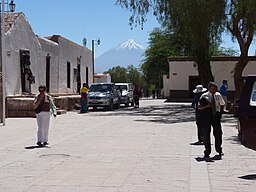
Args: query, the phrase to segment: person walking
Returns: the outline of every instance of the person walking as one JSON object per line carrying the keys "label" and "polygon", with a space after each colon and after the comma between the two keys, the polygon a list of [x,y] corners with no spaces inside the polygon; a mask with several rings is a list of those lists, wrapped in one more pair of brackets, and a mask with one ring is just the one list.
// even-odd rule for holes
{"label": "person walking", "polygon": [[40,148],[41,147],[48,145],[48,138],[50,122],[51,111],[53,114],[55,118],[57,115],[56,107],[53,101],[51,96],[46,93],[46,86],[42,85],[40,86],[39,87],[39,93],[35,98],[34,104],[35,110],[37,114],[37,123],[38,127],[37,136],[37,144]]}
{"label": "person walking", "polygon": [[134,107],[137,108],[139,108],[139,103],[141,92],[138,86],[135,86],[135,89],[133,91],[133,97],[135,105]]}
{"label": "person walking", "polygon": [[219,91],[222,96],[224,101],[225,101],[224,111],[228,110],[226,109],[227,105],[227,96],[228,82],[227,84],[228,81],[227,80],[223,80],[222,85],[221,83]]}
{"label": "person walking", "polygon": [[198,140],[196,144],[202,144],[203,140],[203,130],[202,125],[200,121],[201,118],[199,117],[203,116],[199,114],[203,111],[200,111],[198,108],[198,106],[199,100],[202,94],[208,90],[202,86],[204,85],[198,85],[197,84],[196,89],[193,90],[194,96],[193,100],[192,101],[192,106],[195,110],[196,122],[197,128],[197,132]]}
{"label": "person walking", "polygon": [[87,84],[85,83],[83,83],[83,87],[80,89],[81,101],[81,106],[80,113],[87,113],[88,111],[88,95],[89,89]]}
{"label": "person walking", "polygon": [[204,132],[204,137],[203,141],[205,146],[204,157],[209,158],[210,153],[211,155],[211,139],[210,141],[211,125],[213,128],[213,133],[215,140],[215,149],[216,151],[219,155],[220,156],[224,155],[222,149],[222,134],[221,119],[225,103],[221,95],[217,90],[218,86],[213,82],[210,82],[208,86],[208,92],[204,93],[199,100],[204,99],[206,100],[210,103],[204,106],[200,104],[199,103],[198,109],[200,110],[204,110],[208,108],[211,108],[210,113],[208,112],[209,110],[204,113],[206,113],[205,115],[210,117],[206,125]]}

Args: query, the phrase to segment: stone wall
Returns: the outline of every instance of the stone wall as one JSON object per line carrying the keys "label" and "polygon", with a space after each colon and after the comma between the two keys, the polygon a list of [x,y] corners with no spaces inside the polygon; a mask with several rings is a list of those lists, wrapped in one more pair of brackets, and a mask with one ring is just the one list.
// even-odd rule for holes
{"label": "stone wall", "polygon": [[[34,104],[33,106],[34,98],[32,97],[7,97],[6,102],[6,117],[36,117],[36,115],[34,111]],[[67,95],[69,96],[65,96],[53,97],[54,101],[55,104],[58,109],[67,111],[71,111],[75,109],[76,104],[80,104],[80,96],[78,95]]]}

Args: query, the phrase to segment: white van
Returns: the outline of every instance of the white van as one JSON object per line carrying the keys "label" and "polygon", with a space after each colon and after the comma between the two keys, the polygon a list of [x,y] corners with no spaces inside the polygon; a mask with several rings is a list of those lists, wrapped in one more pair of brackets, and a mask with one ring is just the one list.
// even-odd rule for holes
{"label": "white van", "polygon": [[132,83],[115,83],[115,84],[117,88],[118,89],[119,89],[121,93],[120,104],[125,104],[125,107],[128,107],[131,102],[131,106],[134,106],[133,91],[134,87]]}

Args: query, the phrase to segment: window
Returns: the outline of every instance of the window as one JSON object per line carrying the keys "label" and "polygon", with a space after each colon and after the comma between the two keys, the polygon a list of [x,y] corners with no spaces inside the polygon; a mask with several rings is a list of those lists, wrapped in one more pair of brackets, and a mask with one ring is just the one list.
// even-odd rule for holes
{"label": "window", "polygon": [[91,85],[90,90],[92,92],[111,92],[112,90],[112,86],[109,84],[99,84],[95,85]]}
{"label": "window", "polygon": [[70,76],[71,70],[71,65],[69,61],[67,63],[67,88],[70,88],[70,84],[71,82],[70,83],[71,79],[71,74]]}
{"label": "window", "polygon": [[45,91],[50,92],[50,60],[51,58],[48,54],[46,57],[46,86],[47,90]]}
{"label": "window", "polygon": [[86,69],[86,84],[89,85],[89,70],[87,66]]}
{"label": "window", "polygon": [[73,78],[73,82],[76,83],[77,83],[78,77],[77,79],[78,75],[78,69],[74,68],[73,71],[73,75],[74,73]]}

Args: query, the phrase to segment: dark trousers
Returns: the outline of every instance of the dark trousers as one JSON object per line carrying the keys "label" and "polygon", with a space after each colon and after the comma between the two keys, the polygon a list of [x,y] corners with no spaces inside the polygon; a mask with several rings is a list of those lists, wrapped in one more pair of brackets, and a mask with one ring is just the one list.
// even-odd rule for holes
{"label": "dark trousers", "polygon": [[203,127],[201,123],[200,122],[200,112],[197,108],[195,113],[196,115],[197,132],[198,140],[200,142],[204,141],[203,140]]}
{"label": "dark trousers", "polygon": [[88,102],[87,98],[81,98],[81,108],[80,113],[87,113],[88,109]]}
{"label": "dark trousers", "polygon": [[222,129],[220,119],[221,121],[221,113],[217,112],[215,116],[211,115],[211,118],[209,123],[208,126],[205,127],[204,139],[205,151],[204,150],[205,155],[209,155],[211,152],[211,135],[210,137],[211,129],[211,125],[213,128],[213,133],[215,140],[215,149],[217,153],[222,153],[222,146],[221,148],[222,142]]}

